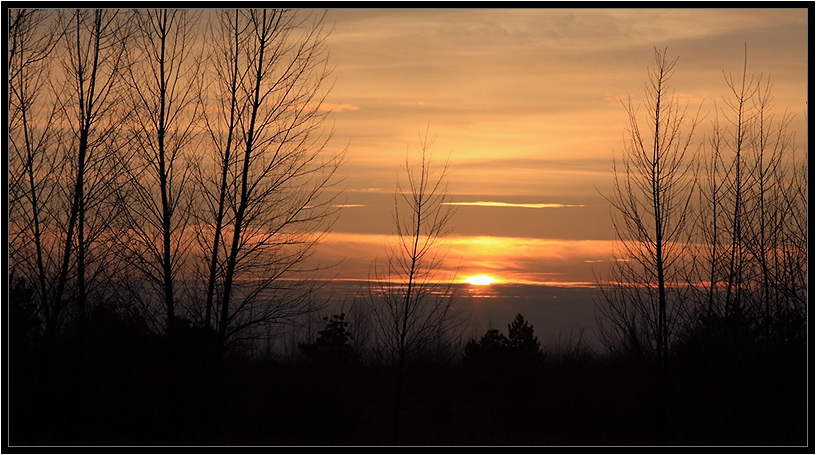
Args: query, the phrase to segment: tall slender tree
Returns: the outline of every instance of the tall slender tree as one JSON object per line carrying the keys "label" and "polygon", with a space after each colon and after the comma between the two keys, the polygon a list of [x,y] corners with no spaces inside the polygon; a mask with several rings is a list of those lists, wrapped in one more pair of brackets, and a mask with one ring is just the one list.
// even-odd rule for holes
{"label": "tall slender tree", "polygon": [[27,278],[33,286],[33,299],[48,329],[47,336],[52,337],[63,308],[62,302],[53,300],[53,280],[59,260],[59,249],[54,240],[53,201],[57,198],[55,177],[62,163],[53,151],[56,144],[55,126],[56,105],[52,96],[49,76],[54,58],[54,50],[61,36],[54,12],[41,10],[13,9],[9,11],[9,100],[8,121],[9,155],[9,255],[12,271]]}
{"label": "tall slender tree", "polygon": [[179,278],[183,273],[191,238],[187,230],[192,202],[191,167],[196,139],[196,130],[200,112],[199,105],[202,80],[200,70],[202,55],[196,42],[200,16],[197,10],[137,10],[130,15],[136,30],[128,52],[126,70],[123,76],[128,85],[133,137],[127,158],[122,167],[125,177],[118,199],[123,217],[122,227],[128,234],[123,246],[128,260],[156,290],[163,307],[166,323],[170,325],[176,316],[179,297]]}
{"label": "tall slender tree", "polygon": [[129,29],[120,10],[91,10],[59,11],[60,28],[65,30],[65,38],[58,49],[58,60],[61,66],[62,81],[57,84],[56,100],[58,109],[55,124],[59,132],[58,153],[65,159],[56,178],[62,184],[58,189],[63,206],[56,209],[55,223],[62,251],[55,281],[56,290],[53,296],[54,302],[61,302],[67,297],[74,303],[75,315],[81,329],[86,314],[89,293],[99,285],[111,283],[102,277],[116,273],[109,252],[112,235],[109,229],[116,213],[112,200],[116,184],[118,155],[123,143],[120,126],[128,113],[122,107],[121,74],[124,51]]}
{"label": "tall slender tree", "polygon": [[374,264],[367,300],[377,340],[389,360],[395,364],[397,374],[395,390],[393,425],[393,444],[399,444],[405,377],[409,363],[421,355],[430,353],[432,349],[446,345],[461,335],[457,330],[463,322],[460,313],[453,306],[453,278],[440,277],[438,273],[445,255],[440,248],[440,240],[451,231],[450,220],[453,214],[452,206],[444,204],[449,200],[447,190],[448,162],[439,170],[433,168],[431,149],[435,138],[428,136],[427,130],[419,139],[416,162],[407,155],[404,170],[407,182],[407,188],[398,180],[394,201],[393,215],[396,232],[394,241],[390,243],[384,264]]}
{"label": "tall slender tree", "polygon": [[743,311],[742,294],[745,276],[745,248],[743,233],[746,214],[745,194],[747,185],[746,178],[746,165],[748,149],[751,145],[750,140],[750,130],[756,114],[750,110],[750,100],[758,94],[759,84],[753,76],[747,79],[747,55],[741,79],[735,82],[732,75],[726,76],[726,82],[732,96],[724,101],[733,115],[727,118],[734,128],[724,130],[726,135],[724,144],[734,153],[728,183],[727,198],[730,205],[728,223],[730,239],[730,245],[728,249],[725,304],[725,315]]}
{"label": "tall slender tree", "polygon": [[253,336],[251,327],[289,319],[312,310],[310,276],[315,270],[304,267],[304,261],[311,253],[332,219],[332,201],[324,192],[331,184],[343,156],[328,153],[325,147],[331,134],[323,134],[322,123],[328,111],[323,105],[329,86],[323,15],[303,15],[292,10],[222,10],[211,28],[208,83],[205,93],[204,123],[211,153],[200,160],[196,180],[201,197],[196,215],[197,240],[204,253],[199,269],[206,287],[203,312],[204,324],[217,330],[222,343],[245,336]]}
{"label": "tall slender tree", "polygon": [[[772,87],[768,78],[747,73],[747,50],[741,77],[736,78],[730,74],[724,75],[729,94],[721,107],[717,105],[712,137],[707,143],[707,150],[713,158],[701,181],[699,214],[696,228],[699,246],[708,250],[706,254],[698,254],[697,269],[693,281],[702,284],[705,296],[697,295],[699,316],[707,318],[734,318],[744,324],[760,324],[768,337],[779,317],[787,310],[791,286],[803,289],[803,283],[794,278],[801,273],[791,274],[788,259],[805,257],[802,241],[790,242],[792,231],[803,232],[799,221],[806,198],[801,195],[794,136],[788,129],[793,118],[786,110],[777,116],[772,105]],[[804,270],[803,262],[798,258],[792,269]]]}
{"label": "tall slender tree", "polygon": [[697,117],[687,122],[687,108],[680,105],[678,97],[671,92],[668,83],[673,74],[676,60],[667,60],[666,50],[654,50],[655,67],[649,71],[649,81],[645,90],[645,100],[641,105],[648,110],[645,122],[639,119],[638,110],[630,100],[625,106],[628,119],[621,170],[614,164],[614,190],[608,198],[614,212],[613,221],[618,240],[608,279],[601,287],[601,300],[598,306],[604,337],[613,346],[627,345],[654,354],[661,366],[665,360],[672,335],[680,316],[684,300],[686,267],[683,249],[688,236],[689,216],[694,179],[691,167],[693,148],[692,138],[697,122]]}

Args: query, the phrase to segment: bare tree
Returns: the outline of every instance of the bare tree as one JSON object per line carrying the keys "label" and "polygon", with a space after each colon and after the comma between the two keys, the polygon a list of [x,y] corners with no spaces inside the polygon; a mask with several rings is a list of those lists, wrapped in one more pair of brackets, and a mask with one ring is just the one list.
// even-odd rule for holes
{"label": "bare tree", "polygon": [[646,128],[641,129],[637,109],[630,100],[625,106],[628,118],[621,172],[613,163],[615,180],[612,194],[607,198],[614,211],[613,222],[618,240],[607,281],[601,284],[601,298],[598,306],[602,335],[611,346],[625,345],[655,354],[661,366],[665,360],[672,335],[680,317],[687,287],[683,285],[686,277],[683,249],[687,240],[693,181],[690,152],[697,116],[687,125],[686,116],[687,108],[681,106],[676,95],[670,94],[668,83],[673,73],[676,60],[668,61],[665,51],[655,50],[655,67],[650,70],[643,104],[648,110]]}
{"label": "bare tree", "polygon": [[197,52],[196,33],[201,13],[193,10],[164,10],[136,10],[131,17],[137,31],[127,53],[127,63],[124,78],[128,84],[133,136],[131,146],[122,167],[125,178],[118,195],[123,221],[121,229],[128,234],[123,245],[127,260],[154,287],[163,305],[168,328],[176,316],[179,287],[176,283],[184,270],[185,260],[191,244],[191,237],[187,231],[192,199],[191,171],[192,150],[196,145],[196,129],[198,125],[201,78],[200,74],[201,54]]}
{"label": "bare tree", "polygon": [[[39,306],[45,321],[48,340],[55,333],[66,307],[74,302],[75,316],[81,327],[85,315],[89,292],[110,281],[99,278],[112,272],[108,262],[109,225],[114,213],[109,204],[116,173],[112,157],[119,148],[117,127],[124,113],[119,108],[119,72],[127,27],[119,21],[118,12],[109,10],[61,10],[56,15],[35,11],[16,10],[13,14],[10,56],[10,130],[14,154],[22,165],[22,174],[12,168],[12,223],[20,227],[16,232],[21,238],[11,239],[12,251],[34,251],[25,262],[36,264],[27,271],[38,285]],[[54,61],[60,68],[51,68]]]}
{"label": "bare tree", "polygon": [[759,315],[766,329],[770,329],[776,305],[780,299],[776,292],[775,278],[785,218],[783,191],[788,172],[783,161],[793,148],[794,144],[792,135],[787,131],[792,118],[786,110],[778,120],[772,113],[772,98],[770,81],[765,81],[764,86],[760,75],[760,89],[757,93],[753,108],[756,114],[752,140],[753,144],[749,164],[749,182],[745,203],[748,217],[745,229],[745,243],[751,266],[750,276],[756,285],[751,287],[759,290],[752,293],[751,304],[755,313]]}
{"label": "bare tree", "polygon": [[700,312],[707,314],[715,314],[722,305],[722,299],[719,290],[728,256],[722,216],[725,205],[726,184],[724,180],[726,176],[722,170],[726,167],[722,154],[724,146],[718,112],[715,106],[715,118],[712,123],[713,133],[708,141],[704,142],[702,171],[697,183],[698,202],[694,230],[697,240],[691,244],[693,250],[693,270],[689,282],[700,290],[695,308],[690,309],[691,313]]}
{"label": "bare tree", "polygon": [[[55,299],[60,300],[73,272],[73,287],[77,318],[80,323],[84,320],[89,291],[96,284],[105,282],[96,278],[113,272],[113,268],[108,262],[109,226],[115,214],[112,198],[115,187],[117,153],[122,146],[119,127],[127,113],[122,111],[121,71],[128,28],[119,10],[77,10],[61,12],[61,19],[66,31],[65,47],[60,55],[64,78],[58,98],[60,127],[63,134],[61,147],[65,154],[70,185],[66,193],[69,205],[65,211],[64,246]],[[76,259],[73,271],[71,267],[72,256]]]}
{"label": "bare tree", "polygon": [[733,151],[733,162],[728,183],[728,189],[727,193],[730,197],[730,218],[728,222],[730,230],[730,247],[728,251],[725,305],[725,314],[742,311],[742,304],[741,300],[743,287],[745,252],[743,238],[743,225],[746,214],[745,207],[745,164],[747,149],[750,145],[750,125],[755,119],[755,114],[749,110],[749,102],[757,93],[759,89],[759,83],[752,78],[747,81],[747,56],[741,82],[736,83],[731,75],[726,77],[727,84],[733,95],[733,99],[726,99],[726,105],[732,110],[733,116],[728,118],[734,128],[726,132],[726,146]]}
{"label": "bare tree", "polygon": [[398,444],[399,438],[405,371],[410,361],[436,347],[445,345],[462,334],[456,331],[463,323],[460,313],[453,306],[453,278],[447,279],[438,276],[445,254],[440,249],[439,240],[450,232],[449,222],[453,213],[451,206],[444,203],[448,201],[446,178],[448,174],[448,162],[439,170],[433,169],[430,150],[435,138],[428,136],[427,129],[424,136],[420,136],[416,162],[412,162],[407,155],[404,170],[406,174],[407,189],[398,181],[395,194],[393,215],[396,232],[395,240],[389,244],[385,264],[374,264],[367,300],[377,340],[389,360],[396,364],[397,373],[394,410],[393,443]]}
{"label": "bare tree", "polygon": [[76,317],[81,328],[86,314],[89,292],[101,284],[112,284],[106,277],[116,274],[109,248],[112,237],[109,227],[116,214],[113,198],[116,185],[118,154],[123,142],[120,126],[128,113],[122,109],[121,72],[124,52],[129,28],[119,10],[60,10],[61,21],[66,31],[65,46],[59,56],[64,78],[58,88],[59,124],[61,135],[61,148],[66,158],[64,181],[69,182],[64,198],[68,205],[60,222],[64,222],[63,248],[55,298],[59,302],[68,284],[72,285],[73,300],[76,304]]}
{"label": "bare tree", "polygon": [[[49,78],[54,49],[60,37],[54,14],[48,11],[16,9],[9,11],[9,107],[8,115],[9,153],[9,255],[12,270],[32,281],[37,308],[49,327],[54,327],[62,308],[61,303],[52,301],[53,279],[57,267],[59,250],[53,239],[53,214],[49,209],[55,196],[55,175],[60,163],[52,149],[55,145],[54,122],[56,112],[54,100],[49,96]],[[52,329],[46,335],[53,335]]]}
{"label": "bare tree", "polygon": [[777,312],[791,313],[805,322],[807,316],[808,290],[807,272],[808,268],[808,184],[809,166],[807,148],[804,152],[799,158],[791,158],[788,170],[788,179],[783,186],[782,200],[783,212],[781,223],[781,231],[778,248],[773,251],[776,267],[775,284],[777,291],[778,305]]}
{"label": "bare tree", "polygon": [[304,268],[304,261],[311,253],[332,219],[331,199],[324,196],[324,190],[331,185],[342,156],[327,154],[325,147],[330,135],[322,134],[322,123],[327,113],[323,104],[327,91],[328,70],[323,16],[303,15],[289,10],[225,10],[220,12],[208,38],[211,44],[203,120],[209,141],[209,154],[201,159],[196,174],[197,191],[202,195],[196,202],[196,233],[203,255],[198,268],[206,287],[202,320],[207,327],[216,327],[222,343],[253,335],[252,327],[289,319],[312,310],[312,269]]}
{"label": "bare tree", "polygon": [[[791,274],[788,259],[804,256],[804,245],[793,232],[803,232],[797,219],[803,219],[801,209],[805,203],[797,177],[794,136],[788,129],[793,117],[785,110],[779,118],[773,114],[771,84],[767,78],[747,74],[747,51],[742,76],[737,82],[729,73],[725,78],[730,94],[725,100],[725,107],[716,111],[712,135],[708,145],[713,158],[705,172],[704,185],[700,186],[700,213],[697,225],[698,245],[709,250],[698,258],[696,279],[705,289],[705,296],[698,299],[700,316],[717,318],[740,317],[747,323],[762,323],[768,335],[774,323],[789,305],[787,289],[800,273]],[[793,269],[804,270],[804,264],[797,258]],[[799,282],[794,288],[802,287],[803,282]]]}

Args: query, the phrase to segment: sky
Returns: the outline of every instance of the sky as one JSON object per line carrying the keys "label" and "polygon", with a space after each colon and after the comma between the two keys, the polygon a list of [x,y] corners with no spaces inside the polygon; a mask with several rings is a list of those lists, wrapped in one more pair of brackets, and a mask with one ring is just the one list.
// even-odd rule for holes
{"label": "sky", "polygon": [[[324,125],[333,132],[326,152],[344,153],[345,159],[336,175],[342,180],[326,191],[338,210],[335,221],[305,265],[329,266],[323,277],[334,282],[326,289],[341,306],[362,290],[359,282],[370,278],[373,263],[384,260],[395,230],[392,214],[398,179],[405,183],[404,160],[415,158],[415,149],[425,131],[435,138],[431,150],[437,172],[448,161],[447,192],[453,213],[449,234],[437,243],[444,256],[437,278],[459,282],[458,302],[470,315],[475,336],[487,328],[503,327],[521,312],[546,340],[571,335],[594,324],[593,292],[609,265],[615,238],[607,196],[612,188],[612,157],[621,155],[627,115],[621,100],[641,101],[655,49],[667,49],[668,58],[678,58],[670,87],[683,103],[708,115],[697,129],[696,143],[710,133],[714,107],[728,92],[723,73],[741,74],[747,48],[748,72],[771,78],[777,115],[786,108],[795,115],[790,127],[796,132],[798,153],[804,153],[809,74],[808,10],[804,9],[332,9],[325,10],[331,86],[322,108],[331,111]],[[323,14],[324,10],[307,10],[303,13]]]}
{"label": "sky", "polygon": [[[727,93],[723,72],[741,74],[747,46],[748,72],[772,77],[774,104],[795,114],[793,124],[801,153],[806,135],[808,36],[807,9],[329,9],[324,21],[333,29],[327,40],[334,84],[325,103],[333,110],[326,123],[335,130],[329,149],[336,151],[346,148],[340,210],[337,220],[313,259],[324,263],[341,262],[336,278],[366,279],[373,259],[383,257],[388,236],[394,233],[391,211],[397,178],[405,178],[401,168],[426,129],[436,138],[431,150],[436,166],[451,161],[447,190],[456,210],[449,235],[439,245],[448,252],[443,272],[461,282],[485,273],[502,283],[541,284],[570,287],[592,285],[598,272],[604,273],[614,237],[608,202],[603,197],[612,188],[612,156],[622,152],[626,114],[620,99],[642,100],[648,67],[654,66],[654,48],[667,49],[669,58],[679,58],[670,85],[681,100],[710,113]],[[710,114],[697,130],[700,141],[710,127]]]}

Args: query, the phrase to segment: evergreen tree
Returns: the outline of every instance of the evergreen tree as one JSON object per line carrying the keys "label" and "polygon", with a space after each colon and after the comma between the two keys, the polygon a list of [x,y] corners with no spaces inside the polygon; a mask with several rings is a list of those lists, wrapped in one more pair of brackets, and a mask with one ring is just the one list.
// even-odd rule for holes
{"label": "evergreen tree", "polygon": [[327,325],[324,329],[318,332],[319,336],[315,342],[306,344],[305,343],[299,344],[299,348],[309,360],[321,362],[329,362],[344,363],[354,356],[353,348],[349,342],[353,339],[352,335],[347,329],[348,323],[345,319],[345,313],[341,314],[322,318]]}

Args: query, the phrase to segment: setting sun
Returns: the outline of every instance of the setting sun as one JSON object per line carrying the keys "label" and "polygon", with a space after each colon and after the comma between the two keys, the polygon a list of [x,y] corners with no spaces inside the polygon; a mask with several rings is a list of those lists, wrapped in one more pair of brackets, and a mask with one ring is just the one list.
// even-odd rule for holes
{"label": "setting sun", "polygon": [[472,285],[480,286],[485,285],[490,285],[494,283],[498,282],[498,280],[490,276],[486,275],[477,275],[468,278],[464,281]]}

